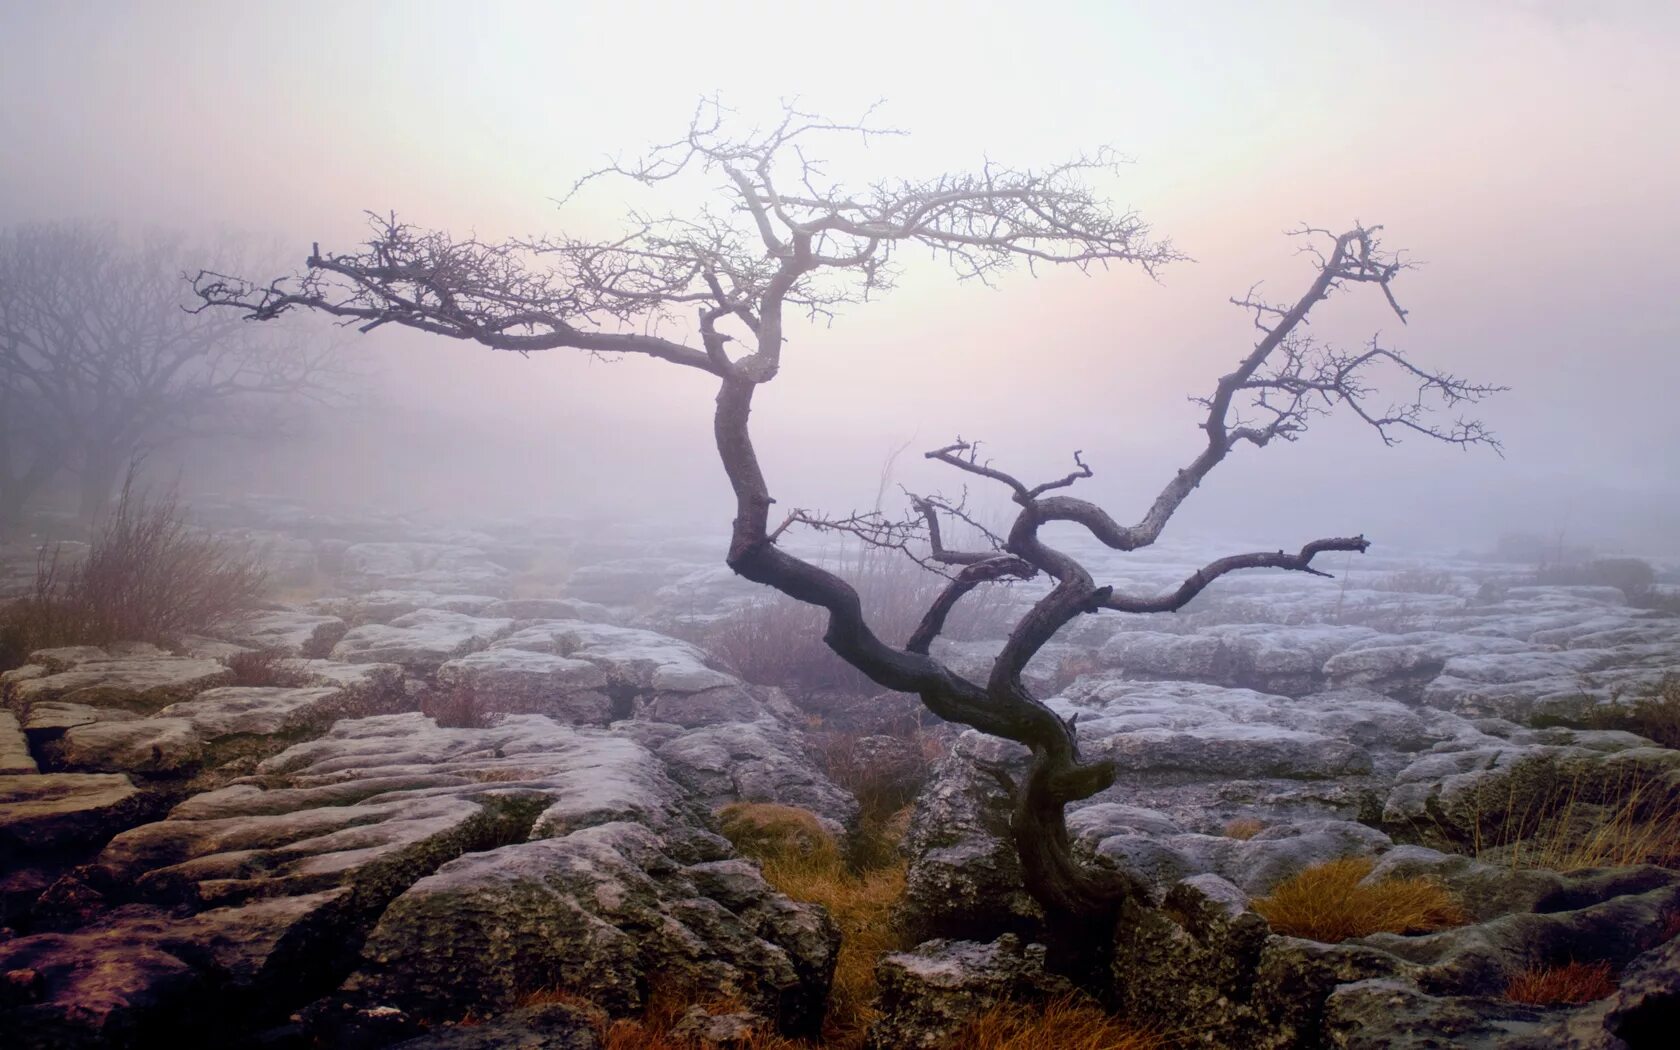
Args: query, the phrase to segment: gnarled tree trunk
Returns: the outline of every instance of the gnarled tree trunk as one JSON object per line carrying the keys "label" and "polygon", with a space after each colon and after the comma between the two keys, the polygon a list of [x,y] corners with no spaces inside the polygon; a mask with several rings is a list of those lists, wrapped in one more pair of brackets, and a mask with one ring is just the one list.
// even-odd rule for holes
{"label": "gnarled tree trunk", "polygon": [[[1022,685],[1021,673],[1033,656],[1072,619],[1087,612],[1173,612],[1226,572],[1260,567],[1309,572],[1319,552],[1365,550],[1364,537],[1320,538],[1295,552],[1258,552],[1218,558],[1163,594],[1128,596],[1096,583],[1081,563],[1039,539],[1046,522],[1074,522],[1111,549],[1128,552],[1153,544],[1183,501],[1233,449],[1298,438],[1315,415],[1343,405],[1392,442],[1392,432],[1409,432],[1462,445],[1495,443],[1480,422],[1462,419],[1443,429],[1425,421],[1426,398],[1456,407],[1499,390],[1414,366],[1404,355],[1376,343],[1348,351],[1299,335],[1310,309],[1342,287],[1375,284],[1405,320],[1388,286],[1404,264],[1380,249],[1375,226],[1340,233],[1304,228],[1317,267],[1305,293],[1293,305],[1243,298],[1261,336],[1205,399],[1204,448],[1169,479],[1139,522],[1124,527],[1093,503],[1057,493],[1093,473],[1078,453],[1067,476],[1032,487],[978,459],[974,444],[958,441],[926,456],[1005,487],[1019,510],[1007,537],[990,536],[990,550],[955,551],[941,542],[939,515],[965,516],[962,508],[936,496],[911,498],[916,515],[896,523],[876,512],[838,520],[796,510],[771,529],[772,498],[748,427],[754,394],[780,371],[787,306],[820,316],[889,287],[898,248],[928,248],[965,276],[986,277],[1017,261],[1079,268],[1125,261],[1151,271],[1180,257],[1169,244],[1152,242],[1138,216],[1109,210],[1078,177],[1109,162],[1099,155],[1037,171],[997,166],[920,181],[884,180],[850,193],[833,186],[800,146],[811,135],[876,133],[864,124],[841,124],[789,109],[780,124],[736,138],[725,133],[720,109],[702,104],[686,135],[635,164],[601,170],[652,185],[694,170],[721,176],[728,215],[653,223],[614,242],[458,240],[376,216],[369,243],[345,254],[312,250],[303,273],[262,284],[202,271],[194,284],[206,307],[233,307],[260,321],[303,307],[370,330],[392,323],[520,354],[563,347],[592,354],[635,353],[694,369],[717,380],[714,440],[737,502],[727,561],[735,573],[828,611],[825,642],[841,657],[884,688],[917,694],[935,715],[1029,747],[1029,767],[1014,788],[1011,831],[1028,888],[1058,926],[1104,936],[1122,902],[1146,892],[1136,877],[1081,861],[1072,850],[1064,808],[1113,784],[1114,765],[1081,757],[1076,730]],[[794,524],[836,530],[908,551],[912,540],[954,572],[904,647],[888,645],[869,629],[856,590],[835,574],[788,552],[776,542]],[[971,682],[928,654],[954,605],[977,585],[1042,573],[1055,582],[1013,629],[986,683]],[[1368,371],[1392,367],[1415,389],[1388,409],[1373,409]],[[699,347],[649,334],[661,322],[697,312]]]}

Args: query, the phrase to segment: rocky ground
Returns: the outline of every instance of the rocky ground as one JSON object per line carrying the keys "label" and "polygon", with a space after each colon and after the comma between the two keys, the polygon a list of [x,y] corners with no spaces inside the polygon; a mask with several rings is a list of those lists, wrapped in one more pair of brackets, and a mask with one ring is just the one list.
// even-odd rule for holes
{"label": "rocky ground", "polygon": [[[781,895],[716,832],[715,810],[732,801],[774,801],[810,810],[837,833],[856,820],[857,801],[822,772],[804,714],[778,689],[747,684],[686,638],[759,594],[719,565],[720,544],[549,522],[446,530],[247,506],[204,509],[213,523],[261,547],[291,599],[205,639],[40,652],[5,677],[0,742],[0,1029],[26,1046],[594,1046],[591,1023],[576,1003],[532,1003],[559,988],[614,1015],[636,1013],[660,982],[675,982],[797,1035],[819,1023],[839,936],[826,913]],[[1523,566],[1369,559],[1340,581],[1271,573],[1226,580],[1181,615],[1086,617],[1040,654],[1028,677],[1078,729],[1083,750],[1115,760],[1120,781],[1070,814],[1082,850],[1147,877],[1160,905],[1130,916],[1104,982],[1116,1006],[1183,1026],[1182,1041],[1209,1046],[1631,1046],[1680,1000],[1680,872],[1664,866],[1602,867],[1567,875],[1511,863],[1533,816],[1553,812],[1564,784],[1576,823],[1603,822],[1633,782],[1652,812],[1680,804],[1680,754],[1626,731],[1564,728],[1612,698],[1651,689],[1680,668],[1680,617],[1635,610],[1614,588],[1523,586]],[[1066,981],[1045,971],[1040,922],[1003,839],[1005,786],[1024,758],[1017,745],[955,731],[911,818],[902,924],[921,945],[883,960],[874,1047],[937,1046],[974,1010],[1001,999],[1054,995]],[[1339,857],[1372,857],[1378,874],[1429,874],[1452,889],[1475,921],[1443,933],[1324,944],[1272,934],[1250,903],[1305,867]],[[1574,959],[1613,962],[1619,991],[1588,1006],[1530,1007],[1501,998],[1509,972]],[[1100,577],[1150,591],[1181,579],[1202,552],[1169,548],[1124,558],[1088,551]],[[958,667],[985,668],[999,641],[957,640],[937,651]]]}

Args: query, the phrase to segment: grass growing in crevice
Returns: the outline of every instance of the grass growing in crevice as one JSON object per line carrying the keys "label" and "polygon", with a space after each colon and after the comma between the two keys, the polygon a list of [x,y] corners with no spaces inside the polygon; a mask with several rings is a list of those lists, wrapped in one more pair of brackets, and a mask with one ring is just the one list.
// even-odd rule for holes
{"label": "grass growing in crevice", "polygon": [[1265,823],[1256,818],[1236,818],[1227,822],[1221,830],[1224,837],[1245,841],[1251,839],[1266,828]]}
{"label": "grass growing in crevice", "polygon": [[[646,1006],[639,1017],[613,1019],[602,1008],[587,998],[563,989],[546,989],[523,997],[517,1004],[520,1008],[560,1005],[572,1008],[593,1030],[600,1050],[714,1050],[715,1044],[704,1043],[677,1035],[674,1031],[687,1013],[697,1006],[712,1017],[744,1010],[741,1004],[728,1000],[701,1002],[677,989],[657,985],[650,989]],[[811,1050],[809,1044],[766,1030],[756,1030],[744,1039],[730,1043],[734,1050]],[[477,1027],[490,1019],[470,1013],[456,1027]]]}
{"label": "grass growing in crevice", "polygon": [[[883,954],[908,947],[891,922],[891,913],[904,892],[905,864],[896,854],[892,864],[860,869],[847,866],[847,851],[814,814],[798,808],[772,803],[735,803],[718,810],[719,827],[742,854],[758,860],[767,882],[792,899],[822,905],[838,925],[842,940],[819,1039],[792,1039],[765,1028],[731,1044],[738,1050],[859,1050],[875,1017],[875,966]],[[1088,997],[1069,996],[1038,1004],[1002,1003],[974,1017],[939,1050],[1165,1050],[1165,1038],[1115,1019]],[[697,1007],[713,1017],[744,1011],[744,1005],[730,1000],[709,1001],[655,983],[640,1017],[613,1019],[592,1002],[564,991],[539,992],[520,1001],[520,1006],[560,1002],[582,1010],[595,1029],[602,1050],[704,1050],[707,1045],[675,1034],[682,1019]],[[481,1023],[481,1019],[469,1017],[463,1024]]]}
{"label": "grass growing in crevice", "polygon": [[1627,731],[1646,738],[1665,748],[1680,749],[1680,675],[1666,675],[1650,693],[1625,700],[1618,696],[1610,702],[1590,708],[1576,718],[1536,719],[1534,723],[1539,729],[1551,725],[1563,725],[1571,728]]}
{"label": "grass growing in crevice", "polygon": [[[908,947],[890,917],[905,889],[906,865],[893,849],[891,862],[861,869],[848,866],[840,843],[808,811],[769,803],[735,803],[720,810],[720,829],[744,855],[759,859],[766,881],[794,900],[823,905],[840,930],[841,942],[823,1028],[823,1046],[838,1048],[860,1047],[869,1024],[875,1019],[875,967],[881,955]],[[888,851],[871,849],[870,854],[879,855]]]}
{"label": "grass growing in crevice", "polygon": [[1625,771],[1601,783],[1578,776],[1559,780],[1548,790],[1529,794],[1524,802],[1518,800],[1514,783],[1509,801],[1479,816],[1469,851],[1479,859],[1518,868],[1542,868],[1566,872],[1605,867],[1622,867],[1649,863],[1673,867],[1680,866],[1680,796],[1661,778]]}
{"label": "grass growing in crevice", "polygon": [[1505,995],[1510,1001],[1541,1006],[1587,1003],[1608,997],[1617,989],[1609,962],[1586,963],[1570,962],[1559,966],[1532,968],[1513,975],[1506,986]]}
{"label": "grass growing in crevice", "polygon": [[1168,1043],[1161,1035],[1135,1027],[1110,1015],[1094,1002],[1080,995],[1056,998],[1040,1006],[1011,1003],[999,1004],[970,1021],[948,1045],[954,1050],[1126,1050],[1162,1050]]}
{"label": "grass growing in crevice", "polygon": [[279,687],[294,688],[309,684],[311,678],[309,674],[296,668],[285,651],[277,648],[265,648],[233,654],[219,661],[236,675],[233,685],[245,687]]}
{"label": "grass growing in crevice", "polygon": [[896,864],[900,846],[906,835],[912,803],[930,778],[935,764],[944,751],[944,742],[934,734],[915,726],[907,730],[905,736],[891,739],[835,730],[815,730],[807,734],[815,746],[817,764],[833,783],[851,793],[860,805],[855,828],[845,844],[846,862],[857,871]]}
{"label": "grass growing in crevice", "polygon": [[1366,881],[1375,867],[1372,858],[1344,858],[1314,865],[1276,886],[1269,895],[1253,901],[1254,910],[1267,919],[1275,933],[1331,943],[1381,932],[1404,934],[1425,933],[1467,923],[1470,918],[1445,887],[1431,878],[1411,877]]}

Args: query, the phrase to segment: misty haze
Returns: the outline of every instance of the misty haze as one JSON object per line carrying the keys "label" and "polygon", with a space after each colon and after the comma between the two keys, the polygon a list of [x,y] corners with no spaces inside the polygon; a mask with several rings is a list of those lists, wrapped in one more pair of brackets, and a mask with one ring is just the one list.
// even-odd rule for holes
{"label": "misty haze", "polygon": [[0,5],[0,767],[0,1047],[640,1050],[1079,1050],[1661,1047],[1680,1020],[1680,309],[1670,243],[1680,238],[1680,12],[1665,3],[1506,0],[1479,5],[851,4],[303,3],[275,9],[162,1]]}

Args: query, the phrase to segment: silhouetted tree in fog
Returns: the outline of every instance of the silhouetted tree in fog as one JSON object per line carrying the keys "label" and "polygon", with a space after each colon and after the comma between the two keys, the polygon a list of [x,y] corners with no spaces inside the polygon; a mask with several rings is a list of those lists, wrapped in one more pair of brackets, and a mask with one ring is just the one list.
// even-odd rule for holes
{"label": "silhouetted tree in fog", "polygon": [[[1022,670],[1045,643],[1081,613],[1175,611],[1224,573],[1257,567],[1323,574],[1311,564],[1321,552],[1366,550],[1363,536],[1315,538],[1297,550],[1237,554],[1211,562],[1164,594],[1123,594],[1039,537],[1041,525],[1076,522],[1109,547],[1125,552],[1152,545],[1190,492],[1239,449],[1298,439],[1316,416],[1338,409],[1353,412],[1391,443],[1407,433],[1464,446],[1494,443],[1476,420],[1435,421],[1427,409],[1473,403],[1498,389],[1412,364],[1402,352],[1374,340],[1355,349],[1323,344],[1303,332],[1309,313],[1335,293],[1364,285],[1403,315],[1391,287],[1404,265],[1380,244],[1378,227],[1296,231],[1314,265],[1300,296],[1277,304],[1250,294],[1236,302],[1252,315],[1256,337],[1203,398],[1205,445],[1165,483],[1137,523],[1129,525],[1066,491],[1093,472],[1079,452],[1066,476],[1035,484],[992,465],[959,439],[926,456],[1003,488],[1018,507],[1013,524],[986,549],[954,550],[943,545],[939,524],[964,508],[937,495],[916,496],[902,520],[875,512],[840,518],[802,510],[776,515],[748,422],[753,399],[782,367],[788,311],[820,316],[890,288],[899,251],[917,246],[947,261],[960,277],[988,278],[1016,263],[1089,267],[1129,262],[1151,272],[1181,258],[1133,213],[1112,211],[1081,178],[1112,163],[1103,154],[1039,170],[988,165],[975,172],[846,188],[830,180],[809,149],[824,136],[881,134],[864,123],[839,123],[791,110],[770,130],[736,135],[725,128],[716,103],[705,103],[684,136],[637,161],[593,173],[652,185],[687,173],[715,176],[720,208],[681,218],[636,219],[622,238],[605,243],[564,238],[486,243],[374,217],[370,241],[353,252],[311,252],[301,273],[264,285],[204,272],[195,284],[205,303],[266,321],[297,307],[328,313],[367,330],[392,323],[513,352],[559,349],[647,355],[705,374],[716,384],[714,440],[738,504],[726,561],[738,574],[829,611],[825,641],[835,652],[883,687],[918,694],[930,710],[947,719],[1028,745],[1033,759],[1013,793],[1012,833],[1028,888],[1063,929],[1097,933],[1142,886],[1123,873],[1082,863],[1071,851],[1063,808],[1112,784],[1114,765],[1081,757],[1077,732],[1023,686]],[[871,631],[852,585],[779,544],[789,528],[837,529],[909,553],[951,577],[908,640],[896,645]],[[1055,584],[1015,625],[987,681],[969,680],[928,654],[952,607],[977,585],[1040,573]],[[661,320],[692,317],[696,340],[654,335]],[[1398,401],[1379,398],[1376,384],[1385,372],[1406,389]]]}
{"label": "silhouetted tree in fog", "polygon": [[75,475],[80,517],[90,523],[104,509],[126,465],[139,454],[199,433],[264,432],[276,423],[275,411],[285,399],[319,392],[332,359],[324,342],[311,347],[286,332],[260,333],[230,317],[190,312],[191,292],[182,271],[189,249],[161,236],[127,244],[109,229],[70,225],[23,226],[0,234],[0,526],[16,524],[30,500],[61,472]]}

